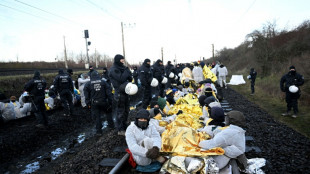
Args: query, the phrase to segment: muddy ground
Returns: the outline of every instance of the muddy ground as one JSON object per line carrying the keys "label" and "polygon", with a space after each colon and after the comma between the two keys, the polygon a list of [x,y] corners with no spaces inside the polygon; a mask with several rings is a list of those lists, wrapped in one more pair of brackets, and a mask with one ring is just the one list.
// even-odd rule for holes
{"label": "muddy ground", "polygon": [[[60,110],[50,113],[50,128],[46,130],[41,130],[34,127],[35,123],[35,118],[31,117],[6,124],[1,126],[0,131],[0,156],[0,173],[19,173],[25,170],[25,165],[39,161],[39,169],[34,173],[107,173],[113,168],[109,167],[101,167],[98,165],[103,158],[121,158],[125,153],[115,151],[115,148],[126,146],[125,140],[123,136],[118,136],[116,131],[105,130],[103,136],[94,136],[94,124],[90,116],[89,111],[76,107],[76,110],[80,115],[68,118],[61,116],[62,111]],[[247,121],[246,135],[251,136],[254,140],[247,141],[247,145],[254,149],[248,149],[246,154],[248,158],[265,158],[268,164],[262,169],[267,173],[310,173],[310,140],[304,136],[290,128],[278,122],[273,120],[269,114],[234,91],[229,88],[227,90],[223,89],[224,98],[228,101],[233,109],[241,111],[245,114]],[[56,149],[65,149],[59,157],[56,157],[50,152]],[[83,142],[78,141],[81,134]],[[134,115],[133,111],[129,114]]]}

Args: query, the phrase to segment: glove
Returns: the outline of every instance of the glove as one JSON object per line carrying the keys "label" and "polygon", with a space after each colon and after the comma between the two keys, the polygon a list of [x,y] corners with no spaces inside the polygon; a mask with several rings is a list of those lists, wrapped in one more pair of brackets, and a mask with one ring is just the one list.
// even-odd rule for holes
{"label": "glove", "polygon": [[155,159],[159,157],[159,148],[155,146],[153,148],[148,150],[146,154],[146,157],[151,159]]}
{"label": "glove", "polygon": [[184,112],[181,110],[180,109],[176,115],[182,114]]}

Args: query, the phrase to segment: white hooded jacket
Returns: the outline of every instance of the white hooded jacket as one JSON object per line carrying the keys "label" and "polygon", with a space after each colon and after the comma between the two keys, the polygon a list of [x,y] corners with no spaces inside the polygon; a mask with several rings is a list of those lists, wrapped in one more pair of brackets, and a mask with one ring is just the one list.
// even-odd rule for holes
{"label": "white hooded jacket", "polygon": [[203,73],[203,71],[201,67],[197,66],[195,66],[192,71],[193,77],[196,83],[200,83],[199,82],[204,80]]}
{"label": "white hooded jacket", "polygon": [[227,76],[228,74],[227,68],[224,66],[222,68],[219,66],[217,70],[218,72],[218,76]]}
{"label": "white hooded jacket", "polygon": [[165,131],[165,127],[160,126],[159,124],[159,120],[158,120],[151,118],[149,124],[154,126],[159,133],[161,134]]}
{"label": "white hooded jacket", "polygon": [[146,139],[152,139],[153,141],[153,146],[157,146],[160,150],[161,146],[161,138],[159,133],[154,126],[150,124],[147,129],[143,130],[140,128],[136,126],[134,122],[130,122],[132,123],[127,127],[125,135],[127,144],[129,149],[131,152],[135,161],[138,165],[142,165],[144,166],[149,165],[152,161],[151,159],[146,157],[146,154],[148,150],[147,148],[143,147],[142,142]]}
{"label": "white hooded jacket", "polygon": [[227,164],[231,158],[235,158],[245,153],[245,130],[239,127],[234,125],[230,125],[229,127],[221,131],[214,131],[214,136],[212,139],[208,140],[201,141],[198,145],[204,149],[210,149],[216,147],[220,147],[224,149],[225,151],[224,155],[216,156],[214,156],[214,159],[218,165],[219,168],[221,169],[227,165]]}
{"label": "white hooded jacket", "polygon": [[225,151],[225,155],[231,158],[235,158],[244,153],[245,151],[245,130],[239,127],[234,125],[230,125],[229,127],[223,130],[216,134],[215,134],[214,138],[213,138],[209,140],[205,140],[199,143],[199,146],[205,149],[210,149],[216,147],[222,147]]}

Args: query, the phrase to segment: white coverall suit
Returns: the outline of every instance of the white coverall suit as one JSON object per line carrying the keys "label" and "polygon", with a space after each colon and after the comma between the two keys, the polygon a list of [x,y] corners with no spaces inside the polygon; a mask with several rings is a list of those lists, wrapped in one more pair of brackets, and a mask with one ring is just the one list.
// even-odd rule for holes
{"label": "white coverall suit", "polygon": [[157,146],[160,150],[161,146],[161,138],[159,133],[153,125],[149,125],[147,129],[143,130],[140,128],[136,126],[134,122],[130,122],[132,123],[127,127],[125,135],[127,144],[129,149],[131,152],[136,163],[139,165],[145,166],[151,164],[152,160],[152,159],[146,157],[146,154],[148,150],[155,146]]}

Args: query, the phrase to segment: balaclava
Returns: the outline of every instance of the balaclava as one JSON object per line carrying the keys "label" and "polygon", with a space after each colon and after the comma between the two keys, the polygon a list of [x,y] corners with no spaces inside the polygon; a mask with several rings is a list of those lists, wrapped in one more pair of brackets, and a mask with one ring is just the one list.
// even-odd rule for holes
{"label": "balaclava", "polygon": [[123,66],[123,63],[120,62],[121,59],[123,59],[125,58],[121,55],[117,54],[114,58],[114,63],[120,66]]}
{"label": "balaclava", "polygon": [[[147,67],[149,68],[150,66],[150,61],[151,63],[150,59],[145,59],[143,64]],[[148,62],[149,62],[149,63],[148,64]]]}
{"label": "balaclava", "polygon": [[[140,109],[137,114],[135,120],[135,125],[143,130],[147,129],[149,124],[150,116],[149,110],[148,112],[146,109]],[[137,119],[142,118],[147,119],[147,121],[140,121]]]}

